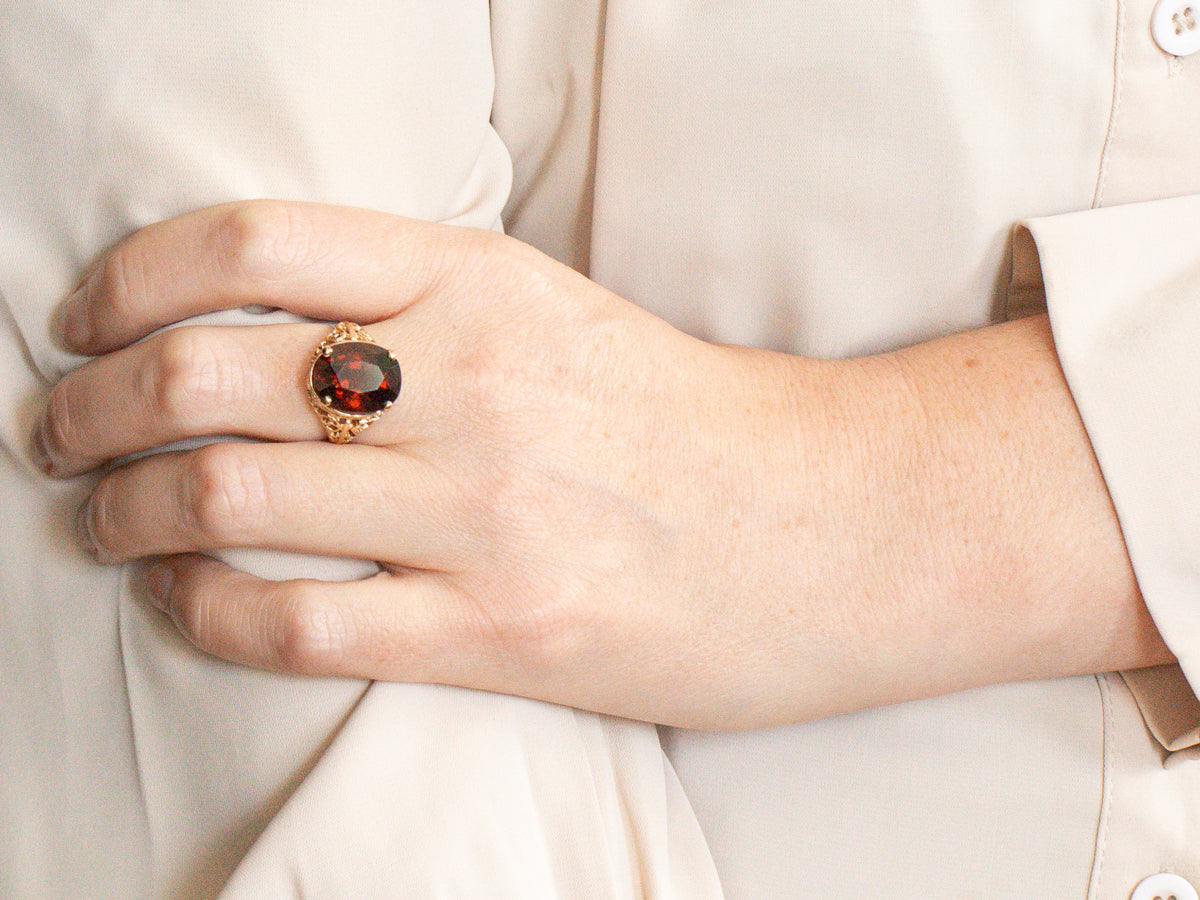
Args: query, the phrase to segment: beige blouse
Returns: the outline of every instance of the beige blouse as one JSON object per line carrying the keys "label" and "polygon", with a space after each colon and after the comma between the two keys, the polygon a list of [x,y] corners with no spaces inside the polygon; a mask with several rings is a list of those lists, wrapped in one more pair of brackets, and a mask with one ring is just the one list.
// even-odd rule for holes
{"label": "beige blouse", "polygon": [[[1200,331],[1200,55],[1188,51],[1200,10],[1148,0],[897,0],[888,4],[703,2],[696,0],[393,0],[387,3],[247,0],[7,0],[0,9],[0,368],[8,385],[0,416],[0,897],[802,897],[1151,899],[1159,886],[1200,885],[1200,707],[1189,684],[1200,684],[1200,476],[1193,340]],[[696,335],[820,356],[870,353],[1049,306],[1061,357],[1113,495],[1145,597],[1181,668],[1004,686],[765,732],[697,735],[631,723],[513,698],[447,688],[288,679],[231,667],[196,654],[142,601],[136,567],[97,567],[76,550],[70,528],[89,482],[50,483],[27,465],[27,431],[50,382],[79,361],[53,346],[51,312],[91,259],[129,230],[190,208],[256,195],[356,204],[437,220],[509,229]],[[246,558],[280,576],[334,570],[323,560]]]}

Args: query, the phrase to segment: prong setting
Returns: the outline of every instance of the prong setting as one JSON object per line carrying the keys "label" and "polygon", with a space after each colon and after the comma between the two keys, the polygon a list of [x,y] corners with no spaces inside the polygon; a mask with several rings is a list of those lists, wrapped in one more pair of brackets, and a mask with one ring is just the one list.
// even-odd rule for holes
{"label": "prong setting", "polygon": [[395,352],[378,345],[357,324],[341,321],[320,344],[314,354],[309,373],[307,390],[314,410],[324,426],[329,440],[334,443],[348,443],[393,405],[401,387],[401,373]]}

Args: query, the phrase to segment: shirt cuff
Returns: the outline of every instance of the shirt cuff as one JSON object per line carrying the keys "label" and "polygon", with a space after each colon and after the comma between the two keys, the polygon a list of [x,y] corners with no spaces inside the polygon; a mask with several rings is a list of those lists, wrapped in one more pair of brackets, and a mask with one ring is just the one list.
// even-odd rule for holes
{"label": "shirt cuff", "polygon": [[1200,744],[1200,703],[1178,665],[1168,665],[1123,672],[1122,676],[1141,710],[1145,723],[1153,735],[1166,750],[1173,752]]}
{"label": "shirt cuff", "polygon": [[[1062,367],[1108,486],[1143,597],[1164,640],[1179,660],[1179,666],[1127,677],[1151,729],[1169,750],[1200,740],[1200,561],[1200,312],[1200,195],[1037,218],[1023,224],[1036,247],[1053,334]],[[1030,243],[1021,234],[1014,242],[1014,271],[1029,270],[1028,260],[1016,259]]]}

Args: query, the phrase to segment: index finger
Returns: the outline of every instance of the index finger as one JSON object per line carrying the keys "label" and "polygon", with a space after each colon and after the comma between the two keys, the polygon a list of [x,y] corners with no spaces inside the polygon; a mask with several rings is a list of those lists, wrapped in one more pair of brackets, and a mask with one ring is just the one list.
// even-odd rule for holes
{"label": "index finger", "polygon": [[370,323],[394,315],[430,290],[460,237],[472,230],[428,223],[369,210],[284,201],[257,200],[227,204],[186,214],[137,231],[108,253],[67,301],[63,329],[66,344],[80,353],[98,355],[122,347],[167,324],[202,313],[261,303],[320,320],[350,319]]}

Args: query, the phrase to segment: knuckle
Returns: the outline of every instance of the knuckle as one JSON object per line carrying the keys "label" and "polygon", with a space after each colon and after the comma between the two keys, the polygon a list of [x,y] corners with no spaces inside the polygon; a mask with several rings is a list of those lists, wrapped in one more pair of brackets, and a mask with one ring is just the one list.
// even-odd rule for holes
{"label": "knuckle", "polygon": [[562,423],[564,415],[573,415],[582,398],[595,397],[595,384],[580,384],[581,376],[570,360],[556,358],[555,353],[538,347],[542,340],[521,331],[507,336],[490,335],[477,346],[464,350],[451,365],[448,380],[451,402],[477,425],[499,435],[528,436],[544,433],[549,423]]}
{"label": "knuckle", "polygon": [[182,635],[191,643],[203,650],[212,651],[219,649],[221,626],[221,618],[216,599],[207,593],[194,590],[190,586],[177,584],[171,591],[168,613]]}
{"label": "knuckle", "polygon": [[279,201],[259,200],[234,205],[218,218],[214,226],[214,240],[218,265],[224,273],[235,278],[259,284],[277,281],[292,267],[307,257],[312,246],[313,230],[311,221],[297,206]]}
{"label": "knuckle", "polygon": [[521,368],[524,364],[493,341],[488,341],[467,353],[461,360],[453,383],[463,411],[481,426],[502,428],[525,419],[530,406],[530,398],[526,390],[531,385]]}
{"label": "knuckle", "polygon": [[138,299],[146,294],[148,276],[141,256],[131,247],[121,246],[107,256],[98,270],[96,284],[88,283],[88,304],[93,321],[102,321],[107,317],[114,317],[118,320],[133,317],[138,306]]}
{"label": "knuckle", "polygon": [[[528,463],[508,454],[494,452],[490,461],[478,463],[469,482],[470,491],[461,496],[462,509],[487,546],[508,554],[520,554],[528,542],[537,540],[537,532],[542,522],[562,520],[563,512],[559,490],[561,486],[545,473],[531,470]],[[545,584],[537,584],[538,596],[545,592]]]}
{"label": "knuckle", "polygon": [[48,398],[45,420],[44,436],[49,450],[54,456],[60,456],[70,451],[77,450],[79,440],[76,421],[73,415],[73,408],[74,401],[71,395],[69,381],[64,380],[59,382],[52,390]]}
{"label": "knuckle", "polygon": [[122,530],[119,525],[112,497],[112,489],[111,478],[106,478],[99,483],[93,492],[85,511],[82,525],[98,552],[117,555],[122,548],[121,544]]}
{"label": "knuckle", "polygon": [[561,313],[565,305],[574,302],[572,296],[563,294],[559,270],[546,255],[532,246],[506,235],[493,232],[477,232],[472,250],[471,270],[479,278],[484,289],[495,295],[520,298],[521,305],[546,301],[554,302],[556,313]]}
{"label": "knuckle", "polygon": [[277,587],[277,595],[271,599],[275,614],[269,621],[269,633],[263,636],[271,655],[271,661],[282,670],[302,674],[330,673],[340,668],[350,636],[350,622],[341,609],[319,584],[311,582],[295,582]]}
{"label": "knuckle", "polygon": [[270,525],[266,522],[271,508],[268,493],[269,488],[266,470],[253,455],[247,452],[244,444],[218,443],[201,448],[191,454],[191,463],[184,492],[186,512],[191,528],[198,534],[217,546],[253,545],[255,536],[264,532]]}
{"label": "knuckle", "polygon": [[559,672],[583,651],[585,630],[578,606],[565,596],[553,594],[532,600],[533,592],[522,591],[520,599],[483,607],[482,624],[485,642],[491,645],[497,654],[511,665],[536,678],[550,677]]}
{"label": "knuckle", "polygon": [[158,338],[148,364],[140,374],[138,388],[158,421],[176,429],[187,427],[194,429],[209,423],[215,414],[227,408],[232,398],[226,364],[207,331],[197,328],[180,328],[167,331]]}

